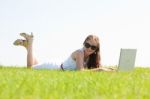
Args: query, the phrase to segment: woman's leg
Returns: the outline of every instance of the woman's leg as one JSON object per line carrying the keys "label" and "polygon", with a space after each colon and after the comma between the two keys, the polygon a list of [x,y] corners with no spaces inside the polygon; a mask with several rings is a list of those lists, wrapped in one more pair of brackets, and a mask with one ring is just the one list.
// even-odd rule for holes
{"label": "woman's leg", "polygon": [[29,35],[25,33],[20,33],[20,35],[24,37],[26,40],[21,39],[17,39],[14,43],[14,45],[18,45],[17,46],[19,45],[25,47],[27,51],[27,68],[30,68],[34,65],[38,64],[38,62],[36,58],[34,57],[33,52],[33,34]]}
{"label": "woman's leg", "polygon": [[27,42],[28,40],[27,53],[27,68],[30,68],[34,65],[38,64],[38,62],[34,55],[33,50],[33,38],[28,38]]}

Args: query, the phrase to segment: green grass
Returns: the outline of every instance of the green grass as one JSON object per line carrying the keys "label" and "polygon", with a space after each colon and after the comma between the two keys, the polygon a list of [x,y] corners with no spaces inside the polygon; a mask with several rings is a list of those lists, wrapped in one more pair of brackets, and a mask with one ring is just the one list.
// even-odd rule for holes
{"label": "green grass", "polygon": [[68,71],[62,72],[64,71],[44,70],[34,70],[23,68],[4,67],[0,67],[0,99],[149,99],[150,97],[150,68],[136,68],[134,71],[130,72],[91,72]]}

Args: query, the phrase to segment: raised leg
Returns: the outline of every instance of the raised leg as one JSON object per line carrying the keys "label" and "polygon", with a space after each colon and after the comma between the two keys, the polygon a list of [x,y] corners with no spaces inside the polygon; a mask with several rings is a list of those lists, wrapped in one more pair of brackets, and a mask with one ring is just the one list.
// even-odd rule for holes
{"label": "raised leg", "polygon": [[13,44],[17,46],[22,46],[26,48],[27,52],[27,68],[30,68],[34,65],[38,64],[38,62],[33,53],[33,36],[32,32],[31,35],[24,33],[20,33],[21,36],[25,38],[25,40],[21,39],[17,39]]}
{"label": "raised leg", "polygon": [[28,38],[27,42],[28,40],[27,53],[27,68],[30,68],[34,65],[38,64],[38,62],[34,55],[33,50],[33,38]]}

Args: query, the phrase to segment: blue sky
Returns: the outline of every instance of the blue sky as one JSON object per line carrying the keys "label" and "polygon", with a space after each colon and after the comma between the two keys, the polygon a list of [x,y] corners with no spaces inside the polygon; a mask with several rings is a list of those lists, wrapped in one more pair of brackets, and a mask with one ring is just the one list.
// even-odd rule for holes
{"label": "blue sky", "polygon": [[102,65],[117,65],[118,61],[120,48],[137,48],[136,66],[150,66],[149,60],[150,54],[149,52],[150,48],[148,43],[150,40],[148,35],[150,32],[150,1],[148,0],[1,0],[0,3],[0,39],[0,64],[5,65],[17,65],[22,66],[26,65],[26,50],[22,47],[18,47],[11,45],[15,39],[21,38],[19,35],[20,32],[26,32],[28,33],[33,32],[35,36],[34,46],[35,54],[41,62],[44,61],[51,61],[59,63],[69,56],[71,52],[77,49],[82,47],[82,44],[86,36],[90,34],[95,34],[100,37],[101,45]]}

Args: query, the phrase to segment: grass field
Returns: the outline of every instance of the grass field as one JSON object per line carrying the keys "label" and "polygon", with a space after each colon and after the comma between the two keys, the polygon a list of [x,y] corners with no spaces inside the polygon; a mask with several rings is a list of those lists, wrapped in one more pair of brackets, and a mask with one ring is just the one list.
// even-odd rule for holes
{"label": "grass field", "polygon": [[79,71],[68,71],[62,72],[64,71],[44,70],[34,70],[22,68],[6,67],[1,67],[0,70],[0,99],[150,99],[150,68],[135,68],[135,70],[131,72],[97,72]]}

